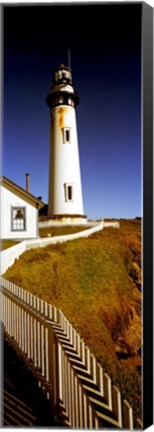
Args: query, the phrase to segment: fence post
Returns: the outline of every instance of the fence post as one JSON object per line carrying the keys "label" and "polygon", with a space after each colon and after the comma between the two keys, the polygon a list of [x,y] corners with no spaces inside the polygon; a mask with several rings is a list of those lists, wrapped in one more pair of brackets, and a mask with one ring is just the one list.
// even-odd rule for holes
{"label": "fence post", "polygon": [[51,385],[52,391],[51,397],[52,405],[52,412],[54,419],[54,421],[57,421],[58,416],[59,412],[59,375],[58,367],[59,369],[58,347],[58,341],[50,324],[48,327],[48,335],[49,341],[48,339],[49,355],[49,381]]}
{"label": "fence post", "polygon": [[102,366],[98,363],[96,363],[96,373],[97,385],[99,389],[101,395],[104,396],[104,383],[103,374],[103,370]]}
{"label": "fence post", "polygon": [[91,370],[91,375],[95,384],[97,383],[96,378],[96,359],[92,353],[90,356]]}
{"label": "fence post", "polygon": [[86,345],[85,348],[85,365],[89,374],[90,374],[90,351],[88,347]]}
{"label": "fence post", "polygon": [[104,396],[108,404],[109,409],[112,410],[112,396],[111,383],[111,379],[106,372],[105,374],[104,372]]}
{"label": "fence post", "polygon": [[130,405],[127,400],[124,400],[123,403],[123,427],[128,428],[128,429],[133,430],[133,411]]}
{"label": "fence post", "polygon": [[118,423],[118,427],[121,428],[122,428],[122,415],[121,398],[121,394],[119,390],[116,386],[113,386],[113,412],[115,416]]}

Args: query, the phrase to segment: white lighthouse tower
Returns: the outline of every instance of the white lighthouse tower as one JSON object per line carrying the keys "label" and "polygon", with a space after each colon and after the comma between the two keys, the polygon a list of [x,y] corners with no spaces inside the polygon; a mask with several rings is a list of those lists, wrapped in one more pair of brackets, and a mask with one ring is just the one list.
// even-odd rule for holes
{"label": "white lighthouse tower", "polygon": [[76,223],[82,223],[86,222],[86,216],[84,216],[83,205],[81,180],[79,156],[77,131],[76,120],[76,107],[79,102],[79,99],[72,82],[72,73],[70,68],[61,65],[53,74],[53,83],[51,86],[47,99],[47,104],[50,108],[51,120],[50,156],[49,185],[48,216],[52,219],[57,219],[61,221]]}

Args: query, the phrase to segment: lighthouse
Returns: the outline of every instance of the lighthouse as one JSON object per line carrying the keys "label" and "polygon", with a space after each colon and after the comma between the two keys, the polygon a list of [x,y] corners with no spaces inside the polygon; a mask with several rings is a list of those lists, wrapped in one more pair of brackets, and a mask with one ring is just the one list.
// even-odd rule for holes
{"label": "lighthouse", "polygon": [[84,215],[83,204],[81,179],[79,153],[76,117],[76,107],[79,103],[79,99],[73,83],[72,82],[72,72],[70,68],[66,67],[63,64],[53,72],[53,83],[52,83],[46,100],[50,110],[51,125],[50,142],[50,154],[49,177],[48,213],[48,216],[53,219],[70,223],[86,223],[86,216]]}

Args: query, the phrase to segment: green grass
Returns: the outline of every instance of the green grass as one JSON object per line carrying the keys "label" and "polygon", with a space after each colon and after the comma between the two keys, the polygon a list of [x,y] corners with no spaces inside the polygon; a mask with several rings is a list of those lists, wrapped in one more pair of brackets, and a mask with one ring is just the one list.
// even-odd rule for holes
{"label": "green grass", "polygon": [[17,241],[9,240],[1,240],[1,250],[4,250],[9,248],[17,244],[18,242]]}
{"label": "green grass", "polygon": [[[123,397],[127,398],[135,411],[136,415],[140,416],[140,404],[141,382],[139,370],[140,365],[141,327],[141,225],[139,220],[121,221],[121,229],[107,228],[87,238],[61,244],[47,246],[46,248],[26,251],[6,273],[5,277],[34,294],[60,308],[85,341],[90,349],[111,377],[114,383],[118,384],[122,392]],[[122,355],[126,350],[126,356]]]}
{"label": "green grass", "polygon": [[71,234],[75,233],[88,229],[89,227],[85,225],[86,226],[64,226],[58,227],[54,226],[45,228],[39,228],[39,236],[42,237],[50,237],[62,235]]}

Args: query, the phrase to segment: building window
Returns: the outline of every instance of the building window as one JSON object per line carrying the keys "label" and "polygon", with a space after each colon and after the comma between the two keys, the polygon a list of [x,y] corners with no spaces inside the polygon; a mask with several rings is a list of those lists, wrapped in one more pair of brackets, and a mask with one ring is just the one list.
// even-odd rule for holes
{"label": "building window", "polygon": [[25,212],[26,212],[24,207],[12,207],[12,230],[15,231],[24,231],[26,229]]}
{"label": "building window", "polygon": [[65,200],[67,202],[73,202],[73,184],[64,184]]}
{"label": "building window", "polygon": [[71,128],[63,128],[62,131],[63,139],[63,143],[68,144],[66,143],[71,143]]}

